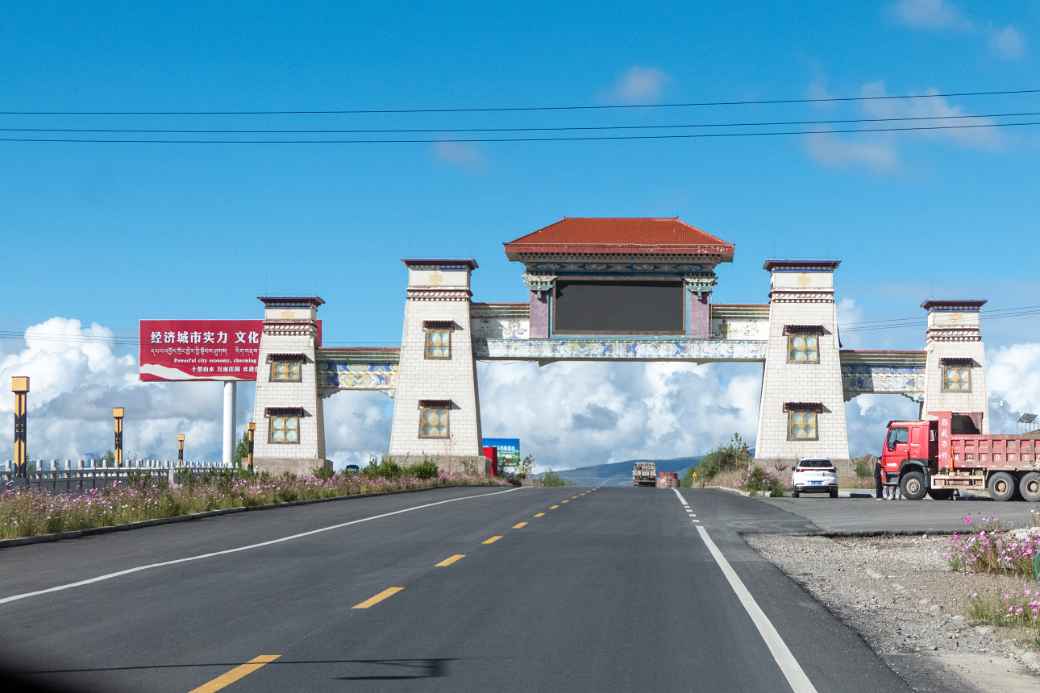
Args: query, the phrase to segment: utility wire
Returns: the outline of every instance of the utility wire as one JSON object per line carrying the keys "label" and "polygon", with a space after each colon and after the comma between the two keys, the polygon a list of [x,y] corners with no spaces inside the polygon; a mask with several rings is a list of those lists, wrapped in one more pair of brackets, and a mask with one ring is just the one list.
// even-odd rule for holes
{"label": "utility wire", "polygon": [[0,142],[21,143],[141,144],[281,144],[285,145],[318,144],[410,144],[465,143],[551,142],[693,139],[786,136],[824,134],[902,133],[908,132],[1033,126],[1040,125],[1040,120],[1008,123],[989,123],[937,126],[790,130],[786,131],[689,133],[648,135],[567,136],[563,137],[431,138],[399,139],[158,139],[56,138],[0,138]]}
{"label": "utility wire", "polygon": [[916,94],[802,98],[789,98],[738,100],[724,100],[654,104],[558,105],[544,105],[481,107],[466,106],[456,107],[359,108],[355,109],[307,110],[177,111],[0,111],[2,116],[257,116],[280,115],[356,115],[379,114],[454,113],[477,113],[510,112],[660,109],[727,106],[802,104],[961,97],[1030,95],[1040,93],[1040,88],[1026,89],[970,91]]}
{"label": "utility wire", "polygon": [[990,118],[1031,117],[1040,116],[1040,111],[947,115],[941,116],[914,116],[870,118],[772,121],[685,123],[664,123],[640,125],[619,125],[474,128],[403,128],[347,129],[162,129],[116,128],[0,128],[0,132],[23,133],[97,133],[120,134],[389,134],[412,133],[487,133],[510,132],[545,132],[713,128],[823,125],[865,123],[917,121],[939,121]]}
{"label": "utility wire", "polygon": [[[127,335],[67,335],[59,333],[33,333],[32,339],[45,341],[79,343],[103,342],[134,346],[139,345],[140,339]],[[926,324],[927,318],[902,318],[885,321],[874,321],[843,324],[838,327],[844,332],[868,332],[922,326]],[[1029,306],[981,311],[987,321],[1031,316],[1040,314],[1040,305]],[[374,339],[362,340],[343,340],[331,339],[326,335],[325,339],[330,345],[357,344],[372,346],[387,344],[398,344],[398,341]],[[0,330],[0,340],[24,340],[26,336],[24,330]]]}

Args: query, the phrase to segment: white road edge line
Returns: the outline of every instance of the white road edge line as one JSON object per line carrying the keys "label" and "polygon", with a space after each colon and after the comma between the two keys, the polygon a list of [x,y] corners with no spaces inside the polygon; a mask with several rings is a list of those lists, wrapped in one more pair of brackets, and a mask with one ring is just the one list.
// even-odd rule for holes
{"label": "white road edge line", "polygon": [[[696,526],[697,532],[721,570],[726,579],[751,619],[763,640],[794,693],[817,693],[812,683],[773,625],[766,616],[744,584],[703,526]],[[673,489],[680,500],[684,500],[678,489]]]}
{"label": "white road edge line", "polygon": [[501,491],[477,494],[433,502],[323,527],[266,541],[203,554],[194,555],[172,560],[147,564],[74,582],[43,589],[0,598],[1,605],[33,597],[92,584],[143,571],[247,551],[290,541],[350,526],[444,504],[514,492],[523,489],[519,487]]}

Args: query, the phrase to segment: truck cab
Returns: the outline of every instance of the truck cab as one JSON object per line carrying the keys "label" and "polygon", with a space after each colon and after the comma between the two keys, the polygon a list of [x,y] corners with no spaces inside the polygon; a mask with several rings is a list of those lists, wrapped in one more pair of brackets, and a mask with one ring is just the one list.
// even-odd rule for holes
{"label": "truck cab", "polygon": [[899,485],[904,497],[915,500],[922,498],[928,492],[930,476],[935,471],[930,462],[936,458],[937,432],[936,421],[892,421],[888,423],[880,457],[881,463],[882,483],[889,485]]}

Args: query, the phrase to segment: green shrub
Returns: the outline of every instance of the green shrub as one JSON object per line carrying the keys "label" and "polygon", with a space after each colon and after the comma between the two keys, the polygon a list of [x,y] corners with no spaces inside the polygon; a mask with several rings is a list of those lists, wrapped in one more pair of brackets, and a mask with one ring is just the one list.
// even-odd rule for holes
{"label": "green shrub", "polygon": [[382,478],[391,480],[399,478],[402,474],[403,470],[401,466],[389,459],[384,458],[383,460],[378,462],[373,457],[368,465],[363,471],[364,475],[370,478]]}
{"label": "green shrub", "polygon": [[876,460],[873,456],[865,455],[854,460],[854,470],[857,477],[862,479],[865,478],[873,478],[874,476]]}
{"label": "green shrub", "polygon": [[333,478],[334,474],[331,464],[323,464],[313,469],[313,474],[317,479],[328,480]]}
{"label": "green shrub", "polygon": [[690,486],[697,484],[702,486],[708,483],[717,476],[720,472],[746,468],[752,459],[749,447],[739,434],[734,434],[728,444],[720,446],[705,455],[697,466],[690,468],[686,473],[683,485]]}
{"label": "green shrub", "polygon": [[567,484],[566,480],[562,478],[559,474],[550,469],[542,474],[541,477],[542,485],[546,487],[561,487]]}
{"label": "green shrub", "polygon": [[435,462],[425,460],[406,469],[406,473],[420,479],[428,479],[437,478],[438,474],[438,468]]}
{"label": "green shrub", "polygon": [[744,482],[743,486],[744,490],[754,493],[767,493],[771,497],[779,497],[783,495],[784,489],[780,480],[760,466],[754,465]]}

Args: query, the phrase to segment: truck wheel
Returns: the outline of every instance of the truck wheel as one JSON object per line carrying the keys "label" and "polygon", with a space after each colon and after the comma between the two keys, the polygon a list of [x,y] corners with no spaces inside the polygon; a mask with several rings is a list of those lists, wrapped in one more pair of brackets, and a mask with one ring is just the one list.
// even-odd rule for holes
{"label": "truck wheel", "polygon": [[1012,499],[1015,493],[1016,485],[1014,477],[1010,474],[1006,472],[996,472],[991,475],[987,483],[987,488],[995,501],[1008,501]]}
{"label": "truck wheel", "polygon": [[919,500],[923,498],[927,491],[924,474],[918,471],[911,471],[902,475],[899,484],[902,495],[909,500]]}
{"label": "truck wheel", "polygon": [[1024,473],[1019,482],[1019,491],[1023,499],[1029,502],[1036,502],[1040,501],[1040,472],[1033,472]]}
{"label": "truck wheel", "polygon": [[837,489],[833,489],[829,491],[830,498],[834,499],[839,497],[839,493]]}
{"label": "truck wheel", "polygon": [[953,496],[955,490],[949,489],[932,489],[928,491],[928,495],[934,500],[950,500]]}

